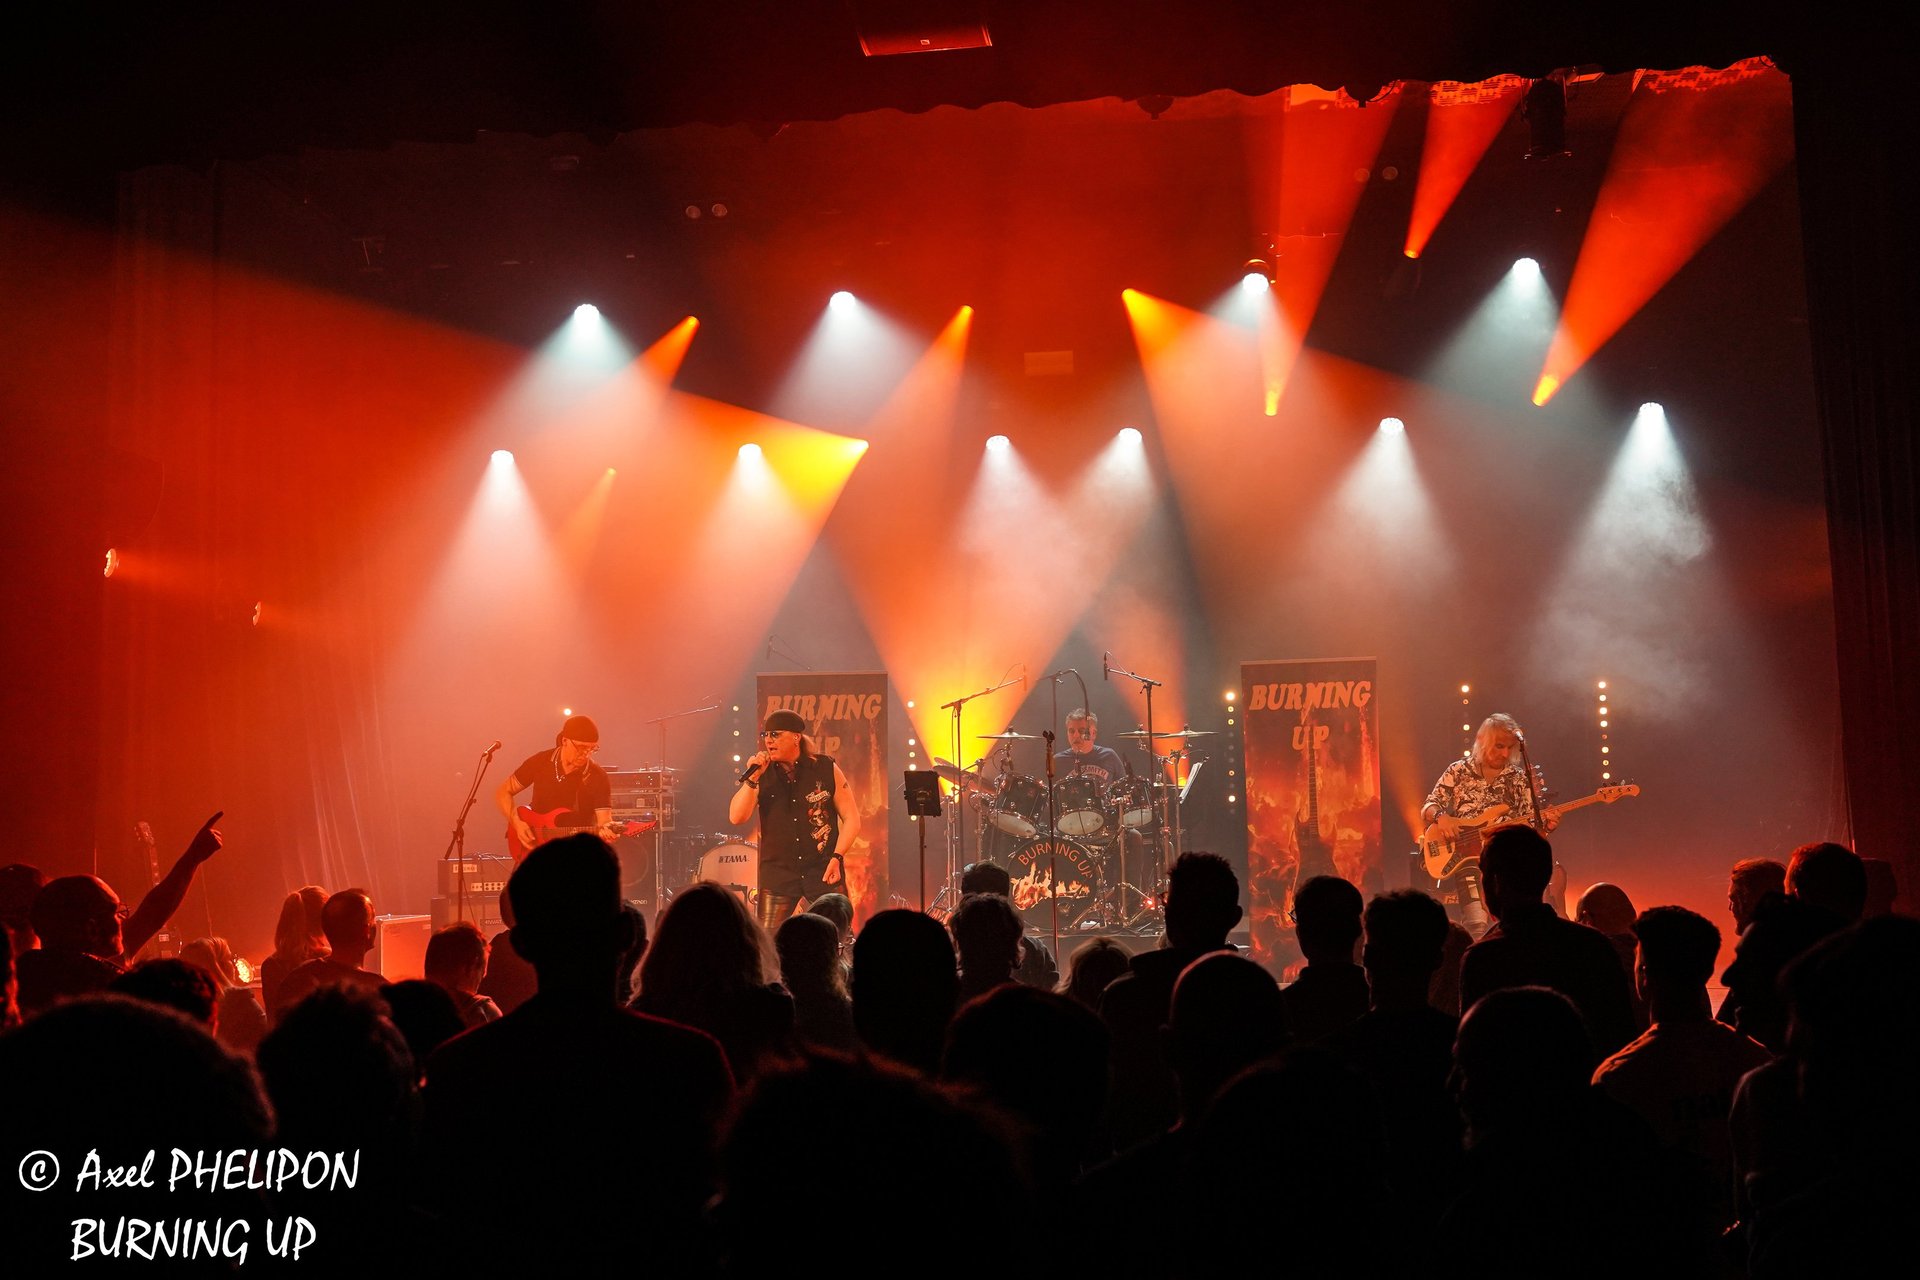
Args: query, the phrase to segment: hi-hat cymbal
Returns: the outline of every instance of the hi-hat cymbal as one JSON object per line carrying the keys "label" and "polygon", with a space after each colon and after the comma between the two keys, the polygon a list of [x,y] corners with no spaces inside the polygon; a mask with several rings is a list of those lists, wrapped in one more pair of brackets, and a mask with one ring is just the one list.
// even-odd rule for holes
{"label": "hi-hat cymbal", "polygon": [[1041,736],[1009,731],[1003,733],[991,735],[975,735],[978,740],[1013,741],[1039,741]]}
{"label": "hi-hat cymbal", "polygon": [[1116,735],[1123,738],[1140,739],[1150,738],[1159,739],[1184,739],[1202,736],[1212,736],[1218,731],[1196,730],[1186,728],[1180,731],[1157,731],[1151,734],[1144,731],[1128,731],[1122,732]]}

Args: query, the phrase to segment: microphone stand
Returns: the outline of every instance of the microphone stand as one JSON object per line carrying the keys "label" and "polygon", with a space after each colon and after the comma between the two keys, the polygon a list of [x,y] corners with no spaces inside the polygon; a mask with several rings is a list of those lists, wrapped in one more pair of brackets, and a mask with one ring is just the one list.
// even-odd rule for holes
{"label": "microphone stand", "polygon": [[464,852],[465,820],[472,806],[476,801],[479,787],[498,747],[490,747],[481,755],[469,789],[457,815],[443,861],[456,859],[456,919],[463,921],[467,919],[467,865]]}
{"label": "microphone stand", "polygon": [[670,784],[670,772],[667,762],[667,724],[673,720],[718,711],[721,705],[717,702],[710,705],[669,714],[643,722],[648,725],[658,725],[660,741],[660,787],[659,800],[662,812],[657,815],[653,864],[653,898],[651,903],[656,923],[664,904],[665,888],[664,867],[667,833],[666,817],[667,801],[667,790]]}
{"label": "microphone stand", "polygon": [[[1146,702],[1145,748],[1152,766],[1150,773],[1156,804],[1162,788],[1161,779],[1162,771],[1154,734],[1153,719],[1153,691],[1164,682],[1109,664],[1109,672],[1137,681],[1144,690]],[[1162,901],[1164,896],[1165,843],[1167,835],[1167,823],[1162,823],[1153,840],[1154,860],[1153,897],[1156,904]],[[1172,804],[1172,822],[1177,826],[1179,819],[1179,801],[1176,797]],[[1139,915],[1143,917],[1148,913],[1144,911]]]}
{"label": "microphone stand", "polygon": [[961,802],[957,807],[955,819],[949,829],[947,839],[948,847],[947,890],[950,901],[957,896],[957,878],[964,863],[967,788],[964,773],[962,741],[962,719],[965,704],[978,698],[989,695],[1025,679],[1024,676],[1005,679],[1000,683],[941,705],[939,709],[952,711],[953,761],[963,774],[958,786]]}
{"label": "microphone stand", "polygon": [[806,671],[811,672],[814,668],[780,646],[775,635],[769,635],[767,657],[779,656]]}
{"label": "microphone stand", "polygon": [[1521,752],[1523,772],[1527,782],[1533,810],[1532,825],[1536,831],[1544,832],[1545,819],[1541,804],[1537,777],[1531,764],[1524,735],[1515,735]]}

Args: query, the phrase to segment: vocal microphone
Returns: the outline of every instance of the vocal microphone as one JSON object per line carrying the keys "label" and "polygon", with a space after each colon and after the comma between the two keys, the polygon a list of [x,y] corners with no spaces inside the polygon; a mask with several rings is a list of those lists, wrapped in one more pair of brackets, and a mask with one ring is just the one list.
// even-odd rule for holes
{"label": "vocal microphone", "polygon": [[1103,681],[1109,681],[1110,661],[1111,655],[1110,651],[1103,651]]}
{"label": "vocal microphone", "polygon": [[741,774],[738,780],[741,784],[752,782],[762,770],[763,764],[757,763],[749,766],[745,772]]}
{"label": "vocal microphone", "polygon": [[489,746],[483,754],[484,758],[491,758],[503,745],[501,741],[496,740]]}

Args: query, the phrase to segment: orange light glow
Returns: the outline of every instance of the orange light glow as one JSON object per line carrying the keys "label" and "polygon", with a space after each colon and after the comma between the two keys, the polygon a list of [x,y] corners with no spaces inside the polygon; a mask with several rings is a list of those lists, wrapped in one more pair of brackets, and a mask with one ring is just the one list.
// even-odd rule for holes
{"label": "orange light glow", "polygon": [[689,315],[656,341],[636,359],[636,364],[643,368],[662,388],[672,383],[698,329],[700,323],[697,317]]}
{"label": "orange light glow", "polygon": [[1475,86],[1434,85],[1426,118],[1426,131],[1404,251],[1406,258],[1417,259],[1470,177],[1523,98],[1527,81],[1519,76],[1501,76]]}
{"label": "orange light glow", "polygon": [[1598,195],[1534,400],[1542,405],[1787,164],[1792,139],[1790,87],[1785,74],[1765,69],[1735,82],[1657,92],[1644,83],[1631,97],[1610,157],[1607,177]]}

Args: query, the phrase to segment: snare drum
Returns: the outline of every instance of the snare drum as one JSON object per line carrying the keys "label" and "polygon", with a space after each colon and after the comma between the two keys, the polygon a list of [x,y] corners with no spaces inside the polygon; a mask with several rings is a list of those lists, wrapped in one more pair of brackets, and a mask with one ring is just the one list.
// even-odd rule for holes
{"label": "snare drum", "polygon": [[1100,781],[1090,774],[1069,774],[1056,780],[1054,794],[1057,826],[1060,833],[1069,837],[1085,838],[1099,836],[1107,829],[1109,817],[1102,799]]}
{"label": "snare drum", "polygon": [[1043,826],[1046,803],[1046,789],[1043,782],[1025,775],[1008,774],[1003,776],[998,790],[989,807],[989,819],[997,829],[1023,839],[1034,837]]}
{"label": "snare drum", "polygon": [[1155,818],[1152,784],[1147,778],[1129,777],[1112,782],[1107,789],[1107,801],[1114,811],[1119,827],[1128,830],[1142,830],[1153,826]]}
{"label": "snare drum", "polygon": [[700,856],[695,877],[696,881],[710,881],[732,888],[751,905],[757,898],[759,871],[759,857],[757,844],[743,842],[726,842],[713,847]]}

